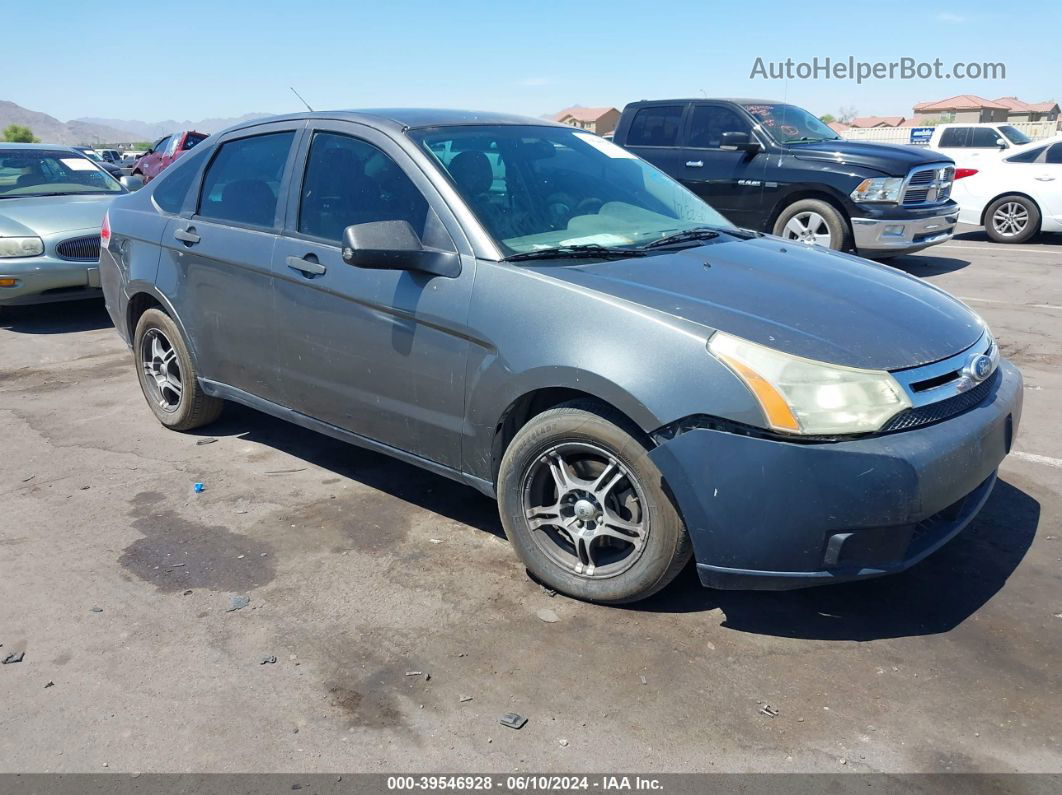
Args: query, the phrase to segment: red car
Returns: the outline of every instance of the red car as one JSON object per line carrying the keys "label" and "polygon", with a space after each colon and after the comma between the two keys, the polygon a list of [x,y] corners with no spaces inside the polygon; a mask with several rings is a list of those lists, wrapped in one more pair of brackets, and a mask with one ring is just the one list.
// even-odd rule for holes
{"label": "red car", "polygon": [[149,182],[181,155],[206,139],[209,135],[194,131],[182,131],[163,138],[155,142],[148,151],[137,160],[132,171],[133,175],[142,176],[145,182]]}

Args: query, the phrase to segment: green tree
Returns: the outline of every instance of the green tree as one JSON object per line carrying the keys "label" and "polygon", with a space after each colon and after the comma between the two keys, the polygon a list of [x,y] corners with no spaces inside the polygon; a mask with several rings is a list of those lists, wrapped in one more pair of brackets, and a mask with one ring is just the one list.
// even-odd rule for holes
{"label": "green tree", "polygon": [[836,119],[832,114],[826,113],[819,117],[821,121],[827,124],[834,122]]}
{"label": "green tree", "polygon": [[32,130],[28,127],[15,124],[10,124],[2,133],[4,142],[23,143],[37,143],[41,140],[34,136]]}

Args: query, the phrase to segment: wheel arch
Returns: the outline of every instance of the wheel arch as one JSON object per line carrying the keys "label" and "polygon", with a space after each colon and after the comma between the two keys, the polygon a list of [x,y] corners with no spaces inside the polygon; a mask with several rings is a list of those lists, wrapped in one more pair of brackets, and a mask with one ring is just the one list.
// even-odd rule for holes
{"label": "wheel arch", "polygon": [[853,238],[853,234],[850,214],[842,199],[830,191],[822,188],[810,187],[804,187],[793,191],[778,199],[772,208],[765,225],[765,231],[771,234],[778,219],[788,207],[800,201],[811,199],[823,201],[832,206],[840,215],[845,225],[849,244]]}
{"label": "wheel arch", "polygon": [[159,309],[169,317],[177,325],[194,363],[198,367],[197,353],[195,341],[188,333],[186,328],[169,300],[152,285],[142,284],[131,290],[126,309],[126,322],[130,345],[133,345],[136,327],[141,317],[148,309],[155,308]]}
{"label": "wheel arch", "polygon": [[1040,224],[1042,227],[1043,221],[1043,209],[1033,196],[1021,191],[1008,190],[1010,191],[1004,191],[993,197],[986,202],[981,212],[980,220],[980,224],[983,228],[987,219],[989,208],[999,200],[1011,197],[1020,197],[1028,200],[1035,206],[1040,216]]}

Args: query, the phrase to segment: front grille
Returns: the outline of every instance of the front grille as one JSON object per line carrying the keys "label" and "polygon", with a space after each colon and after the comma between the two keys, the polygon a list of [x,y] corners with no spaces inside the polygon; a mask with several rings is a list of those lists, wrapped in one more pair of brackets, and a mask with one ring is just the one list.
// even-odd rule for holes
{"label": "front grille", "polygon": [[910,174],[904,189],[902,203],[907,206],[942,202],[947,200],[950,196],[954,175],[954,166],[942,166],[921,169]]}
{"label": "front grille", "polygon": [[985,400],[1001,376],[998,368],[994,374],[972,389],[949,398],[923,406],[906,410],[896,415],[882,428],[883,432],[906,430],[941,421],[955,416],[975,407]]}
{"label": "front grille", "polygon": [[56,247],[56,255],[62,259],[76,261],[94,262],[99,260],[100,250],[100,235],[69,239],[61,242]]}

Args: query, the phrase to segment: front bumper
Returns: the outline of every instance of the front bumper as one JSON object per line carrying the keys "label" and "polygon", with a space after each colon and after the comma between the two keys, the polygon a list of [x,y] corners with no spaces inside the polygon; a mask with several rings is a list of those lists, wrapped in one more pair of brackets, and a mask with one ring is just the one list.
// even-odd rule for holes
{"label": "front bumper", "polygon": [[851,217],[854,246],[861,255],[868,256],[895,255],[914,252],[948,240],[954,235],[954,228],[958,220],[958,207],[948,212],[927,217],[907,218],[902,217],[891,218]]}
{"label": "front bumper", "polygon": [[0,306],[35,304],[102,296],[100,289],[99,267],[97,262],[80,262],[60,259],[46,254],[40,257],[0,259],[0,278],[17,280],[15,287],[0,287]]}
{"label": "front bumper", "polygon": [[961,531],[987,501],[999,464],[1008,452],[1018,427],[1022,405],[1022,377],[1016,368],[1004,360],[1000,365],[1001,376],[982,404],[942,422],[912,430],[861,439],[828,443],[795,443],[707,428],[693,428],[661,444],[650,453],[671,490],[691,536],[701,583],[714,588],[782,590],[873,577],[901,571],[920,561]]}

